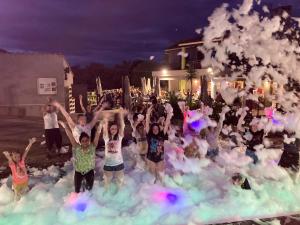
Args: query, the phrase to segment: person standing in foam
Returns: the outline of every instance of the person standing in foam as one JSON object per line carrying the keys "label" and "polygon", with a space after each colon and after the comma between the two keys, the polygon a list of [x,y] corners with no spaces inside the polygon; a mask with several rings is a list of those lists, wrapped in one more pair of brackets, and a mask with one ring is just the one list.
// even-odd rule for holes
{"label": "person standing in foam", "polygon": [[50,103],[52,99],[49,99],[49,103],[47,104],[42,108],[43,112],[43,116],[45,132],[45,136],[47,149],[47,157],[50,158],[53,154],[52,150],[53,148],[54,142],[55,144],[57,149],[57,153],[61,151],[62,143],[62,138],[58,123],[57,114],[57,112],[54,106]]}
{"label": "person standing in foam", "polygon": [[159,180],[161,182],[163,181],[164,163],[164,141],[168,139],[168,135],[167,134],[171,121],[173,114],[172,109],[168,110],[168,113],[165,121],[163,130],[161,130],[159,124],[155,123],[151,124],[151,127],[150,124],[150,116],[152,112],[153,108],[153,106],[151,106],[148,110],[146,116],[146,127],[148,146],[147,158],[147,162],[150,173],[152,173],[155,177],[155,182]]}
{"label": "person standing in foam", "polygon": [[124,136],[125,123],[124,122],[124,115],[125,111],[122,109],[120,109],[118,115],[119,119],[108,124],[108,115],[106,114],[104,115],[103,128],[103,137],[105,144],[105,154],[104,175],[104,179],[105,189],[108,190],[112,179],[115,174],[115,176],[117,181],[117,185],[119,190],[123,184],[124,180],[124,163],[122,153],[122,140]]}
{"label": "person standing in foam", "polygon": [[136,139],[136,142],[140,156],[144,162],[146,159],[146,154],[148,150],[148,145],[145,127],[144,125],[145,119],[144,121],[144,117],[142,114],[138,114],[136,119],[134,119],[133,115],[128,115],[128,120],[130,121],[132,129],[133,129],[132,136],[133,137]]}
{"label": "person standing in foam", "polygon": [[12,154],[6,151],[3,152],[4,156],[8,159],[10,170],[11,168],[12,176],[12,187],[14,191],[14,197],[15,201],[19,200],[28,190],[28,183],[29,179],[26,168],[25,161],[28,153],[31,148],[32,145],[36,142],[36,138],[31,138],[30,140],[29,138],[29,143],[25,150],[23,154],[22,153],[21,155],[19,151],[12,152]]}
{"label": "person standing in foam", "polygon": [[80,192],[82,185],[82,181],[85,180],[87,186],[83,187],[89,191],[93,188],[94,180],[95,158],[96,147],[98,143],[101,131],[101,123],[99,124],[96,132],[95,137],[92,143],[90,137],[87,133],[83,132],[80,134],[79,141],[80,144],[77,143],[69,128],[65,124],[64,122],[60,121],[59,122],[63,128],[64,128],[72,146],[73,154],[75,160],[74,165],[75,169],[74,180],[75,192],[78,193]]}
{"label": "person standing in foam", "polygon": [[100,109],[96,112],[95,113],[94,117],[90,123],[87,123],[87,119],[85,115],[78,115],[77,119],[77,123],[75,123],[71,117],[66,111],[64,107],[59,103],[57,101],[53,101],[52,104],[53,105],[58,108],[65,118],[73,134],[75,140],[79,145],[80,141],[79,138],[82,132],[86,133],[90,138],[91,136],[91,131],[92,129],[98,121],[101,111],[106,108],[106,103],[104,103]]}
{"label": "person standing in foam", "polygon": [[205,133],[206,141],[208,142],[209,146],[208,151],[207,149],[207,154],[206,156],[211,159],[213,159],[218,155],[219,151],[219,145],[218,140],[219,142],[219,136],[221,132],[225,118],[225,114],[230,110],[229,107],[225,106],[226,107],[223,107],[222,111],[220,114],[220,118],[218,123],[216,127],[209,126],[206,130],[205,128]]}

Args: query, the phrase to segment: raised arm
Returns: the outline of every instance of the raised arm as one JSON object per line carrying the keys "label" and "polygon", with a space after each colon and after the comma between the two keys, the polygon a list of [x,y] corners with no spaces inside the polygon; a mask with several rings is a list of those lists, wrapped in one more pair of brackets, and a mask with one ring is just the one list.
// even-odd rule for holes
{"label": "raised arm", "polygon": [[125,127],[124,117],[126,113],[126,110],[121,109],[119,113],[119,122],[120,126],[119,131],[119,135],[122,137],[124,137],[124,133]]}
{"label": "raised arm", "polygon": [[247,108],[244,107],[242,110],[241,116],[240,117],[238,121],[237,128],[238,131],[242,131],[243,133],[244,129],[242,127],[244,120],[247,114]]}
{"label": "raised arm", "polygon": [[94,139],[93,144],[97,147],[99,140],[101,132],[102,127],[102,123],[98,123],[100,124],[98,125],[96,133]]}
{"label": "raised arm", "polygon": [[164,130],[163,131],[165,135],[168,131],[169,127],[171,123],[171,120],[173,116],[173,112],[169,112],[167,115],[164,127]]}
{"label": "raised arm", "polygon": [[88,124],[91,128],[94,127],[99,120],[101,112],[106,108],[108,104],[107,103],[103,103],[100,109],[94,113],[94,116],[92,121]]}
{"label": "raised arm", "polygon": [[226,106],[222,108],[222,112],[220,113],[220,117],[216,130],[217,135],[218,135],[220,134],[223,127],[223,125],[225,118],[225,114],[230,110],[228,106]]}
{"label": "raised arm", "polygon": [[153,109],[153,105],[151,105],[148,109],[146,115],[146,122],[145,127],[146,133],[149,133],[150,125],[150,116]]}
{"label": "raised arm", "polygon": [[9,164],[13,163],[13,161],[9,152],[8,151],[4,151],[3,153],[4,155],[7,159],[9,163]]}
{"label": "raised arm", "polygon": [[36,138],[31,138],[30,140],[29,138],[29,143],[26,148],[22,156],[22,160],[25,161],[26,157],[27,157],[28,153],[30,150],[32,145],[36,142]]}
{"label": "raised arm", "polygon": [[107,115],[104,115],[103,126],[102,124],[103,134],[103,138],[104,140],[109,138],[107,137],[109,136],[108,133],[108,120]]}
{"label": "raised arm", "polygon": [[58,121],[60,125],[64,128],[67,135],[69,139],[72,146],[72,147],[76,147],[74,146],[78,145],[74,138],[74,137],[71,131],[66,124],[62,121]]}
{"label": "raised arm", "polygon": [[59,109],[61,113],[62,113],[66,120],[68,124],[72,131],[74,129],[76,125],[75,124],[71,117],[66,111],[64,107],[58,102],[57,101],[53,101],[52,103],[54,107],[55,106],[58,110]]}
{"label": "raised arm", "polygon": [[83,113],[86,113],[86,110],[83,104],[83,100],[82,102],[83,96],[81,95],[79,95],[79,100],[81,109]]}
{"label": "raised arm", "polygon": [[93,110],[94,113],[98,111],[101,107],[104,101],[104,96],[102,96],[98,104]]}

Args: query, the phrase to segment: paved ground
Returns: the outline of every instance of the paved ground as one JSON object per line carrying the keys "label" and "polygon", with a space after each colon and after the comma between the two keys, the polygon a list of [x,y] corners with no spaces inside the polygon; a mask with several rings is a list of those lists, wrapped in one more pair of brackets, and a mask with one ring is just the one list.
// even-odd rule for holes
{"label": "paved ground", "polygon": [[[12,151],[17,149],[24,150],[28,143],[28,139],[32,137],[36,137],[38,142],[34,144],[27,158],[27,164],[32,167],[45,168],[53,164],[60,165],[70,158],[70,154],[63,154],[55,156],[51,160],[47,159],[46,154],[46,146],[41,144],[45,139],[43,136],[44,132],[43,127],[43,123],[42,119],[36,118],[21,118],[23,119],[11,117],[7,118],[0,118],[0,178],[7,176],[9,172],[8,169],[4,170],[2,169],[7,166],[7,161],[2,153],[4,151]],[[62,129],[63,141],[63,145],[68,145],[68,141]]]}
{"label": "paved ground", "polygon": [[[24,118],[9,117],[5,118],[0,118],[0,179],[9,175],[9,171],[7,167],[7,161],[2,153],[4,151],[12,151],[16,149],[24,150],[28,143],[28,139],[35,136],[38,140],[33,146],[27,158],[27,165],[31,167],[42,168],[46,168],[52,165],[63,165],[63,163],[70,159],[71,155],[71,151],[67,154],[58,154],[51,159],[47,159],[46,155],[46,145],[41,145],[41,142],[45,141],[45,138],[43,137],[44,131],[43,121],[42,118]],[[128,140],[132,131],[131,130],[130,126],[126,126],[124,142]],[[63,138],[63,146],[69,146],[69,142],[67,138],[63,129],[61,131]],[[100,139],[99,146],[103,146],[103,140]]]}

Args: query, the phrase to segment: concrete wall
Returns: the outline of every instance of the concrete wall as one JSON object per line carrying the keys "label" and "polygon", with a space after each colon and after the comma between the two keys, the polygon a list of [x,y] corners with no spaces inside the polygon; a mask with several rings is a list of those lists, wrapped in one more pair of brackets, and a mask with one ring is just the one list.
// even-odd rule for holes
{"label": "concrete wall", "polygon": [[[10,54],[4,53],[0,55],[0,76],[1,80],[0,85],[0,114],[3,115],[26,116],[41,116],[41,106],[44,105],[48,97],[55,99],[65,105],[65,100],[66,90],[64,86],[65,74],[65,61],[63,55],[51,54]],[[38,78],[56,78],[57,84],[57,94],[53,95],[39,95],[38,92],[37,82]]]}

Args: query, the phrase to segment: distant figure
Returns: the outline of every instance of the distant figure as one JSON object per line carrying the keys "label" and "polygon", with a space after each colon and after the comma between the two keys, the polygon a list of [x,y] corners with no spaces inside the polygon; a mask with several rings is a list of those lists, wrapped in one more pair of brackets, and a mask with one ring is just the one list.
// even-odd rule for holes
{"label": "distant figure", "polygon": [[299,170],[299,153],[300,143],[300,139],[296,138],[296,137],[294,132],[288,132],[286,131],[284,135],[283,152],[282,154],[278,165],[285,168],[289,169],[293,172],[298,172]]}
{"label": "distant figure", "polygon": [[15,201],[19,200],[28,190],[28,183],[29,179],[26,168],[25,161],[28,153],[31,148],[32,145],[36,142],[36,138],[31,138],[30,140],[29,138],[29,143],[25,150],[23,154],[22,155],[19,151],[15,151],[10,154],[9,152],[5,151],[3,153],[8,160],[10,169],[11,169],[12,175],[12,187],[14,191],[14,197]]}
{"label": "distant figure", "polygon": [[247,145],[246,155],[253,159],[253,163],[255,164],[258,162],[258,158],[256,154],[256,150],[255,147],[261,144],[263,144],[264,130],[258,130],[258,125],[254,123],[252,123],[249,131],[250,133],[252,138],[248,140],[247,141],[246,145]]}
{"label": "distant figure", "polygon": [[[97,106],[92,110],[92,108],[91,104],[88,104],[86,108],[84,107],[83,102],[83,97],[81,94],[79,97],[80,104],[82,111],[86,117],[87,124],[88,123],[92,122],[92,121],[94,117],[96,112],[100,109],[103,102],[104,98],[102,98]],[[93,141],[95,134],[96,131],[95,126],[93,126],[91,132],[91,140]]]}
{"label": "distant figure", "polygon": [[96,112],[95,113],[94,117],[91,122],[87,123],[87,119],[85,115],[78,115],[76,124],[71,117],[66,111],[64,107],[59,103],[57,101],[53,101],[52,104],[53,105],[59,109],[65,118],[70,128],[77,143],[79,144],[80,142],[79,138],[82,132],[86,133],[90,138],[91,136],[91,131],[92,129],[98,121],[101,112],[106,106],[105,102],[100,109]]}
{"label": "distant figure", "polygon": [[145,161],[146,159],[146,155],[148,150],[148,146],[146,130],[144,124],[145,122],[144,117],[142,114],[138,114],[135,116],[131,114],[132,115],[128,115],[128,119],[130,122],[131,126],[133,130],[132,135],[136,140],[137,147],[141,158]]}
{"label": "distant figure", "polygon": [[43,107],[43,117],[44,123],[45,135],[47,150],[47,157],[50,158],[55,154],[55,151],[53,151],[53,146],[55,143],[56,147],[56,152],[60,152],[61,151],[62,143],[62,136],[59,128],[57,114],[56,108],[50,103],[49,103]]}

